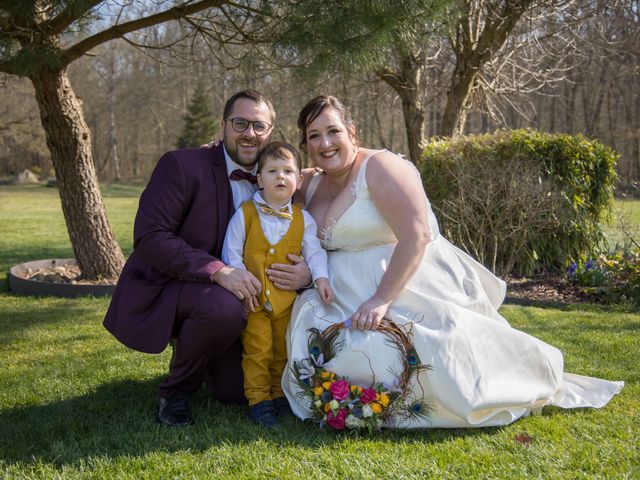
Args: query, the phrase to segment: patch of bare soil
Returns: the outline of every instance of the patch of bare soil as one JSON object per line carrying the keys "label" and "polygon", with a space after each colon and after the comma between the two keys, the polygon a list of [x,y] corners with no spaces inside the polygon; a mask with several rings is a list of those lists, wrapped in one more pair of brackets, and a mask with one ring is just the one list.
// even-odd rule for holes
{"label": "patch of bare soil", "polygon": [[49,283],[59,283],[85,285],[110,285],[115,283],[115,280],[111,279],[88,280],[81,277],[81,273],[78,266],[73,264],[59,265],[48,268],[26,269],[22,274],[23,278],[31,280]]}
{"label": "patch of bare soil", "polygon": [[543,277],[535,278],[507,277],[507,299],[513,299],[516,303],[531,302],[560,303],[564,304],[579,303],[589,303],[590,301],[581,291],[579,287],[568,282],[562,277]]}

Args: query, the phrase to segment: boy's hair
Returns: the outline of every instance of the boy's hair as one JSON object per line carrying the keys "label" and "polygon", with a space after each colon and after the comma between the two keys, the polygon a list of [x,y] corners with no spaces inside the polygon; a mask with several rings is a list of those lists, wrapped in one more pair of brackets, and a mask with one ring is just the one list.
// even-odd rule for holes
{"label": "boy's hair", "polygon": [[293,159],[299,172],[301,171],[302,167],[300,156],[296,148],[289,144],[284,142],[275,141],[270,143],[259,155],[257,172],[260,172],[269,158],[278,158]]}

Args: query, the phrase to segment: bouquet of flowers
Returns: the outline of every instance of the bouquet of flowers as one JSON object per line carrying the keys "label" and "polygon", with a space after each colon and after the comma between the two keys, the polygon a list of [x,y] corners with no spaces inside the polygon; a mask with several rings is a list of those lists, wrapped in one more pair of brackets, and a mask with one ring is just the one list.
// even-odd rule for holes
{"label": "bouquet of flowers", "polygon": [[326,425],[337,430],[365,428],[370,431],[378,430],[393,416],[410,416],[429,417],[429,406],[421,400],[410,401],[409,380],[420,371],[431,367],[421,364],[416,352],[404,331],[392,322],[388,320],[377,329],[388,337],[392,344],[398,349],[403,368],[395,382],[391,385],[375,383],[369,387],[350,383],[348,379],[335,374],[328,369],[330,362],[342,345],[337,340],[341,329],[350,326],[350,320],[333,325],[323,331],[310,329],[308,357],[293,364],[293,374],[301,390],[300,394],[308,398],[312,415],[322,426]]}

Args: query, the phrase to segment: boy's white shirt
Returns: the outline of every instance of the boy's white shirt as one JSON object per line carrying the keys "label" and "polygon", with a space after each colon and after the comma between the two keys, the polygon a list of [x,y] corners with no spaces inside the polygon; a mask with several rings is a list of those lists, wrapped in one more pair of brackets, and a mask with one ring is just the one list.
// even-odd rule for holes
{"label": "boy's white shirt", "polygon": [[[314,220],[306,210],[302,210],[304,222],[304,230],[302,246],[302,254],[310,270],[314,281],[320,278],[328,278],[327,256],[317,236],[317,226]],[[246,269],[242,258],[246,236],[244,217],[242,209],[237,209],[229,222],[222,250],[222,261],[235,268]],[[265,214],[257,208],[262,230],[269,244],[274,245],[278,243],[288,231],[291,221],[274,215]],[[258,190],[253,197],[253,202],[267,203]],[[291,200],[285,205],[288,211],[292,213]]]}

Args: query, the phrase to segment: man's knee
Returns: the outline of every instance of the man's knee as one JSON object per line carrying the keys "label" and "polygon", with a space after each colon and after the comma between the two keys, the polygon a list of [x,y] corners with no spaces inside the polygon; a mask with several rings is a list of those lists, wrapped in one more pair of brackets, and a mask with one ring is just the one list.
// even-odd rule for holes
{"label": "man's knee", "polygon": [[246,324],[246,314],[241,302],[232,294],[225,289],[217,285],[192,285],[185,285],[180,299],[179,314],[206,327],[210,327],[217,335],[239,337]]}

